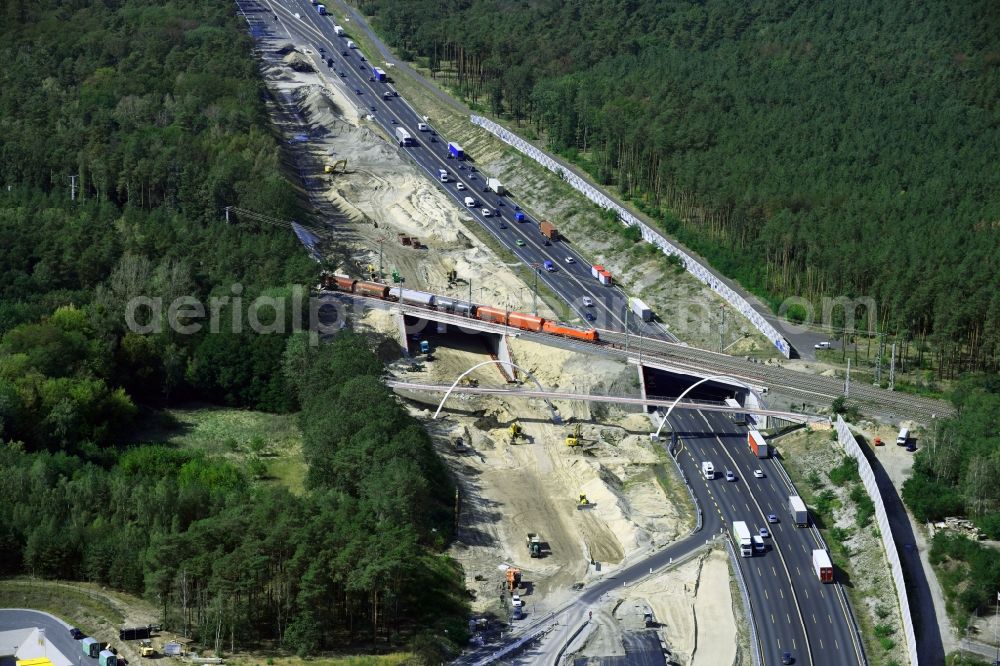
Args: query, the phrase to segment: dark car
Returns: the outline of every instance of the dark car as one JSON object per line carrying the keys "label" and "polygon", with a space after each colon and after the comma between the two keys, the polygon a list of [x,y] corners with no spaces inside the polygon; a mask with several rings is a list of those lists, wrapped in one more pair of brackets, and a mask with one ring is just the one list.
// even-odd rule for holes
{"label": "dark car", "polygon": [[77,640],[81,639],[85,637],[85,634],[79,629],[75,627],[70,629],[70,634],[72,638]]}
{"label": "dark car", "polygon": [[436,138],[432,136],[430,139],[430,140],[432,143],[436,143]]}
{"label": "dark car", "polygon": [[345,72],[341,71],[340,70],[339,75],[341,78],[346,77],[346,76]]}
{"label": "dark car", "polygon": [[363,92],[359,89],[355,89],[357,90],[355,91],[357,95],[361,95],[362,93]]}
{"label": "dark car", "polygon": [[501,222],[499,226],[500,229],[506,229],[508,228],[506,224],[502,222]]}
{"label": "dark car", "polygon": [[789,665],[794,663],[794,658],[791,652],[787,651],[782,653],[782,659],[781,663],[784,665]]}
{"label": "dark car", "polygon": [[342,50],[341,53],[343,56],[347,56],[348,54],[349,53],[345,50]]}
{"label": "dark car", "polygon": [[366,60],[364,56],[362,55],[359,56],[361,61],[365,61]]}
{"label": "dark car", "polygon": [[469,166],[470,172],[474,173],[476,172],[476,168],[473,166]]}
{"label": "dark car", "polygon": [[364,64],[360,64],[359,67],[360,70],[367,70],[367,68]]}
{"label": "dark car", "polygon": [[321,46],[317,48],[320,53],[325,53],[325,48]]}
{"label": "dark car", "polygon": [[374,82],[374,76],[369,76],[368,80],[371,82]]}
{"label": "dark car", "polygon": [[585,312],[584,315],[587,321],[593,322],[597,320],[596,319],[595,315],[590,312]]}

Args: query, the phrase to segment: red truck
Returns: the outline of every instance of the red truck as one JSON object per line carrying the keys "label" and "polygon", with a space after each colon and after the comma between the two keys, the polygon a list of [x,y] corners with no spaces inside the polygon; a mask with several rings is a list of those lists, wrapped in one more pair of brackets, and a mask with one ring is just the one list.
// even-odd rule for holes
{"label": "red truck", "polygon": [[543,220],[539,223],[539,227],[541,234],[550,240],[554,241],[558,239],[559,235],[557,229],[550,221]]}

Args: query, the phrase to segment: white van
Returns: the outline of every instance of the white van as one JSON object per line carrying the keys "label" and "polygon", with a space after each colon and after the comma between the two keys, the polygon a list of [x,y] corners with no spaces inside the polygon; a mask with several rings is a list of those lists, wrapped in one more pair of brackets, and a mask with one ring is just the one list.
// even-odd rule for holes
{"label": "white van", "polygon": [[447,171],[443,169],[439,169],[439,178],[440,182],[445,183],[449,182],[449,175]]}
{"label": "white van", "polygon": [[909,437],[909,432],[907,428],[901,428],[897,437],[896,444],[901,446],[906,445]]}
{"label": "white van", "polygon": [[357,47],[356,43],[351,40],[347,40],[347,47],[350,49],[356,49]]}
{"label": "white van", "polygon": [[418,131],[425,132],[423,131],[428,131],[428,125],[425,123],[418,123],[417,126]]}
{"label": "white van", "polygon": [[471,197],[465,197],[464,202],[467,207],[475,207],[476,203],[475,199]]}

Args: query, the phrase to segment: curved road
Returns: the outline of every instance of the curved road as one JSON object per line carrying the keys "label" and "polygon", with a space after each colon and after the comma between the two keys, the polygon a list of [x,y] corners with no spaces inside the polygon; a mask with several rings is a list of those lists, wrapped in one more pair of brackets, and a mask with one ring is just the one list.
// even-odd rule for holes
{"label": "curved road", "polygon": [[84,655],[78,642],[70,636],[69,631],[70,625],[55,617],[44,612],[27,609],[0,609],[0,631],[6,631],[37,627],[45,630],[46,640],[62,653],[71,663],[83,666],[96,666],[99,660]]}

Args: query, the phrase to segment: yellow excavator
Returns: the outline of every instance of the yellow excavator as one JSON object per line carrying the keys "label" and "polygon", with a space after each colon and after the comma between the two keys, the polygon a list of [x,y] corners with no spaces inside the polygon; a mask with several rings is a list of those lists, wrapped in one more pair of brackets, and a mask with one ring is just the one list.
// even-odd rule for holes
{"label": "yellow excavator", "polygon": [[579,497],[577,508],[582,509],[586,508],[590,506],[590,502],[585,494],[581,493]]}
{"label": "yellow excavator", "polygon": [[511,444],[515,444],[519,437],[524,437],[522,427],[519,423],[515,422],[511,424],[509,429]]}
{"label": "yellow excavator", "polygon": [[347,167],[347,159],[337,160],[333,165],[328,164],[324,166],[324,173],[328,174],[332,174],[336,172],[339,166],[342,173],[346,173]]}
{"label": "yellow excavator", "polygon": [[578,422],[574,427],[573,433],[567,436],[565,440],[566,445],[570,447],[575,447],[581,445],[581,426]]}

